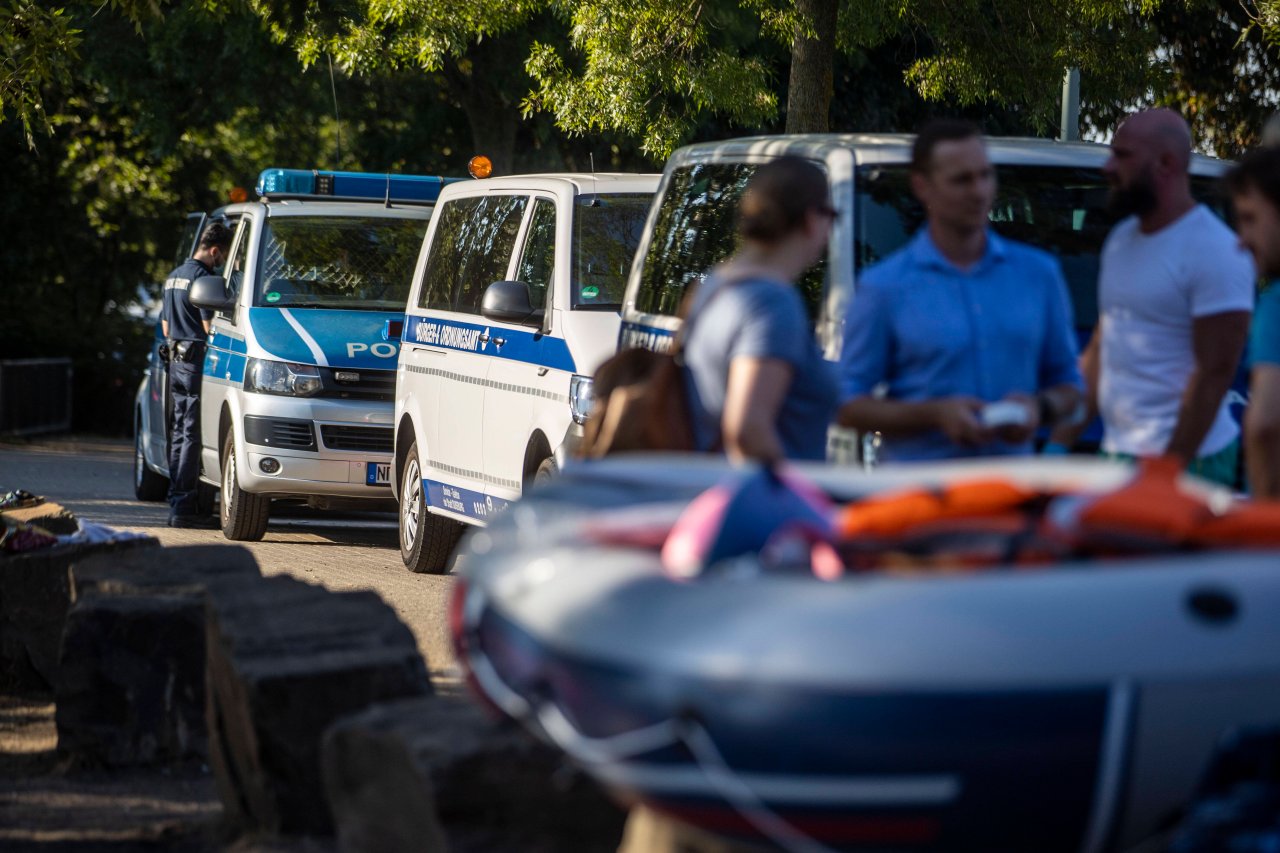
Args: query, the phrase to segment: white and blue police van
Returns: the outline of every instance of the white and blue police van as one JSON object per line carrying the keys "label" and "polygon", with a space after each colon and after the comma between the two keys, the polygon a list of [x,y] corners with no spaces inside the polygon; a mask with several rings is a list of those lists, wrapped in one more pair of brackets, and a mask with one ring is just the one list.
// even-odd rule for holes
{"label": "white and blue police van", "polygon": [[394,481],[399,502],[401,554],[407,568],[419,572],[443,572],[465,525],[483,525],[532,483],[551,476],[580,438],[590,399],[590,378],[598,365],[615,352],[624,288],[658,180],[658,175],[612,174],[550,174],[505,177],[451,184],[442,190],[415,270],[403,324],[396,383]]}
{"label": "white and blue police van", "polygon": [[257,201],[229,205],[213,213],[233,226],[234,238],[223,274],[197,279],[189,292],[192,303],[215,312],[204,362],[201,397],[202,479],[221,487],[221,527],[228,540],[258,540],[266,532],[273,499],[301,499],[320,509],[348,505],[349,500],[390,502],[395,370],[400,343],[386,338],[387,321],[401,322],[413,269],[438,195],[448,180],[437,177],[275,169],[260,173]]}
{"label": "white and blue police van", "polygon": [[[826,172],[837,216],[825,256],[797,283],[813,320],[816,337],[827,359],[838,360],[844,336],[844,323],[861,272],[905,245],[924,223],[924,211],[910,189],[911,134],[814,134],[752,137],[691,145],[677,150],[666,164],[656,199],[629,278],[623,302],[620,346],[668,350],[681,323],[677,313],[686,292],[737,248],[736,214],[744,186],[760,165],[782,156],[797,156],[813,163]],[[986,150],[998,176],[997,197],[990,216],[995,232],[1053,253],[1061,264],[1069,290],[1081,347],[1086,344],[1098,320],[1097,279],[1102,242],[1118,218],[1108,210],[1109,182],[1101,169],[1111,154],[1108,145],[1031,138],[988,137]],[[828,457],[836,462],[875,461],[879,435],[858,436],[834,425],[829,432]],[[1216,185],[1227,163],[1197,154],[1191,164],[1192,192],[1212,207],[1222,208]]]}

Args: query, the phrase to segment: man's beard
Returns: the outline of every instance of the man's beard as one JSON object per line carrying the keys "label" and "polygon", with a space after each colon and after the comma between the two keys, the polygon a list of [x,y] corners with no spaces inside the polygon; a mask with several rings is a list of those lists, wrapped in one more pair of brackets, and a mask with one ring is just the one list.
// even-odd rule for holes
{"label": "man's beard", "polygon": [[1145,172],[1136,176],[1128,186],[1113,185],[1108,198],[1108,210],[1114,215],[1121,217],[1131,215],[1143,216],[1155,210],[1158,203],[1153,182],[1149,173]]}

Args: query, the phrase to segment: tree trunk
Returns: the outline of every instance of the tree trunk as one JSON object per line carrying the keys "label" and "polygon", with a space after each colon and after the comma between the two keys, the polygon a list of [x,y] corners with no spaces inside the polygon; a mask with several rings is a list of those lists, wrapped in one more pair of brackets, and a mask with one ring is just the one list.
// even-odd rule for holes
{"label": "tree trunk", "polygon": [[788,95],[786,133],[820,133],[829,131],[829,113],[833,92],[833,70],[838,0],[797,0],[796,6],[802,21],[812,28],[814,38],[799,29],[793,43],[793,54]]}

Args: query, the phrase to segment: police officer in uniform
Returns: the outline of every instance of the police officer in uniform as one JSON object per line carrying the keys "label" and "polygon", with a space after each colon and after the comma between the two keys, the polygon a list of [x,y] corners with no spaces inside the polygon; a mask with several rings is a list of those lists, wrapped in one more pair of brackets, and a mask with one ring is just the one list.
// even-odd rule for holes
{"label": "police officer in uniform", "polygon": [[225,262],[233,233],[223,222],[215,221],[207,225],[200,238],[194,255],[171,272],[165,282],[161,323],[169,355],[170,433],[168,446],[170,527],[213,529],[219,526],[215,520],[200,513],[197,500],[201,445],[199,397],[206,344],[211,314],[192,305],[189,299],[189,289],[192,282],[201,277],[210,275]]}

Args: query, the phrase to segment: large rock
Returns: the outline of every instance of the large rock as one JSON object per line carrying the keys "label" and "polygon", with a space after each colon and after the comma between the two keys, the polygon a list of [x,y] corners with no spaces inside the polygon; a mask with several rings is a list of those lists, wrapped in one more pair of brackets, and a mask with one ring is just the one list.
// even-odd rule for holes
{"label": "large rock", "polygon": [[158,544],[154,538],[144,537],[105,542],[68,544],[24,553],[0,556],[0,692],[48,691],[53,688],[59,656],[59,648],[71,599],[69,569],[75,563],[99,554],[118,554],[141,548],[153,548]]}
{"label": "large rock", "polygon": [[205,665],[206,661],[206,591],[212,586],[260,581],[259,567],[249,551],[239,546],[211,545],[142,550],[94,557],[74,564],[71,569],[72,606],[67,615],[60,664],[55,681],[58,752],[63,759],[80,766],[118,766],[179,763],[189,760],[207,760]]}
{"label": "large rock", "polygon": [[369,592],[335,593],[288,578],[276,577],[248,586],[222,588],[211,592],[208,626],[208,717],[211,759],[227,819],[239,830],[293,834],[328,834],[333,827],[320,782],[320,736],[334,721],[377,702],[430,694],[430,680],[412,634],[378,596]]}
{"label": "large rock", "polygon": [[623,829],[624,814],[588,779],[568,766],[562,756],[510,724],[498,723],[469,701],[459,696],[437,696],[377,706],[336,724],[325,737],[323,777],[343,853],[398,853],[402,851],[506,851],[524,853],[616,851]]}

